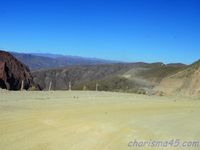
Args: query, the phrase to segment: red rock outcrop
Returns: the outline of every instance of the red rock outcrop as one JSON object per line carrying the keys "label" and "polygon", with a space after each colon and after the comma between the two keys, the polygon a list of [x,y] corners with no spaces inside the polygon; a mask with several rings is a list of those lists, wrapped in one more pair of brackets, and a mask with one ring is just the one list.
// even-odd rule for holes
{"label": "red rock outcrop", "polygon": [[19,90],[21,89],[22,81],[24,84],[23,89],[28,89],[31,87],[35,86],[31,75],[29,69],[25,65],[20,62],[8,52],[2,51],[0,49],[0,88],[6,89],[9,90]]}

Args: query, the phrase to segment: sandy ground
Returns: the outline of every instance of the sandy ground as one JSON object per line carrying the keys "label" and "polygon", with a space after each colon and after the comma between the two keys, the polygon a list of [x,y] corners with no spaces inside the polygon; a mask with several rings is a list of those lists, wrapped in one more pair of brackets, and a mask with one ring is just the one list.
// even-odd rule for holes
{"label": "sandy ground", "polygon": [[155,150],[158,149],[165,149],[169,150],[178,149],[196,149],[200,150],[200,147],[153,147],[149,145],[144,147],[137,147],[132,143],[135,141],[166,141],[179,139],[180,142],[189,141],[200,141],[200,101],[192,99],[176,97],[165,97],[147,96],[130,94],[103,92],[83,92],[75,91],[69,92],[65,91],[47,92],[11,92],[5,91],[0,93],[0,150],[126,150],[149,149]]}

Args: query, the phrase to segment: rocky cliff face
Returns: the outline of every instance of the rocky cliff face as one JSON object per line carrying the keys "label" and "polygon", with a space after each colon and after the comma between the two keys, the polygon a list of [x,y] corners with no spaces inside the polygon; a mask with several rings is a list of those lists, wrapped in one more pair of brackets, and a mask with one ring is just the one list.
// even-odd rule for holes
{"label": "rocky cliff face", "polygon": [[20,62],[14,57],[9,53],[4,51],[1,51],[0,49],[0,88],[11,90],[17,90],[21,89],[22,81],[23,83],[23,89],[27,89],[26,90],[33,86],[34,86],[33,80],[29,70],[25,65]]}

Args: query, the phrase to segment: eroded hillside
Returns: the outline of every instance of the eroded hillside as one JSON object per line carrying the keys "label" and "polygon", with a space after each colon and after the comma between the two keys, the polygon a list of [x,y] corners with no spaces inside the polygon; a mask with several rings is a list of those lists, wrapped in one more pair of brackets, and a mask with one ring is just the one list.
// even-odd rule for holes
{"label": "eroded hillside", "polygon": [[161,90],[164,92],[170,94],[178,94],[191,96],[194,95],[199,95],[200,93],[200,61],[198,61],[189,66],[185,69],[175,74],[170,76],[163,79],[158,87],[155,88]]}
{"label": "eroded hillside", "polygon": [[163,78],[176,73],[186,67],[185,65],[179,64],[174,64],[166,65],[162,63],[154,63],[150,64],[146,63],[124,63],[120,64],[98,65],[77,66],[62,69],[58,69],[38,71],[33,72],[34,81],[38,84],[44,89],[48,89],[51,82],[52,84],[52,90],[67,90],[69,86],[70,81],[72,85],[72,89],[79,90],[96,90],[96,85],[98,82],[98,90],[109,91],[116,91],[137,92],[142,93],[151,92],[153,88],[160,83]]}

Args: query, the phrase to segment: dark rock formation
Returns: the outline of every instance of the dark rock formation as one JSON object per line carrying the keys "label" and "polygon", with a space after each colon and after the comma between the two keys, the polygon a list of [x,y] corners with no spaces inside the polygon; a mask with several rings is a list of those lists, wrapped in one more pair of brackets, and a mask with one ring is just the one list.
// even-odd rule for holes
{"label": "dark rock formation", "polygon": [[35,86],[31,75],[29,70],[25,65],[20,62],[14,57],[9,53],[4,51],[1,51],[0,49],[0,88],[11,90],[19,90],[21,89],[22,81],[24,84],[23,89],[28,89],[31,87]]}

